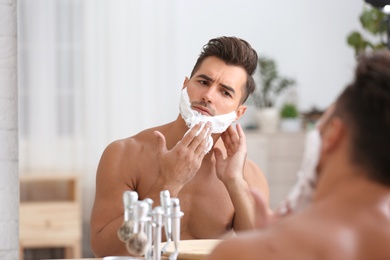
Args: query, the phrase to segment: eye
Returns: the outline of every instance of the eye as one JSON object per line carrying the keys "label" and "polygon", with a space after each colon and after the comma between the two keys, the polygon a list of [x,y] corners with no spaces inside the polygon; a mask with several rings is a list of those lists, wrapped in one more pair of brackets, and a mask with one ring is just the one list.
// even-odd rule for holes
{"label": "eye", "polygon": [[225,90],[222,91],[222,92],[224,96],[231,97],[233,96],[230,94],[231,93]]}
{"label": "eye", "polygon": [[203,85],[207,85],[206,86],[208,85],[208,81],[206,80],[199,80],[199,83]]}

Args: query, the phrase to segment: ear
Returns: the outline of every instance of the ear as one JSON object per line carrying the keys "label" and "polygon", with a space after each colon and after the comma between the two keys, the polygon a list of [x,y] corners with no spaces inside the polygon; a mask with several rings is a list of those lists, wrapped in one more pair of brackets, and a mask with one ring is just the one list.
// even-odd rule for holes
{"label": "ear", "polygon": [[243,105],[240,105],[236,111],[236,116],[237,114],[236,121],[240,119],[243,114],[244,116],[245,111],[246,113],[247,106]]}
{"label": "ear", "polygon": [[346,128],[345,130],[345,125],[341,119],[337,117],[332,117],[328,122],[323,125],[320,130],[322,134],[322,143],[321,148],[322,152],[327,153],[333,152],[336,149],[341,145],[344,140],[346,136],[345,134]]}
{"label": "ear", "polygon": [[186,75],[184,82],[183,83],[182,89],[184,89],[187,85],[189,81],[189,79]]}

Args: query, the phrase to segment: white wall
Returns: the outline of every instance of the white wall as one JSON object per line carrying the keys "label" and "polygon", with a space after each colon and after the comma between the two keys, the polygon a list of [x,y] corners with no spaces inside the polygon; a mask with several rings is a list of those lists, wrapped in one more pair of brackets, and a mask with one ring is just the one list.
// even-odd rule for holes
{"label": "white wall", "polygon": [[16,0],[0,0],[0,145],[0,228],[0,259],[18,259],[19,248],[18,247],[18,211],[19,193],[18,170],[18,145],[17,96],[17,48],[16,39],[17,35],[16,24]]}
{"label": "white wall", "polygon": [[241,37],[249,41],[258,52],[274,58],[279,65],[281,74],[293,77],[298,81],[299,107],[305,110],[314,105],[320,108],[324,108],[332,102],[340,91],[351,78],[354,64],[354,54],[352,49],[347,46],[346,41],[347,34],[351,31],[360,28],[358,18],[363,6],[363,1],[349,0],[330,0],[326,1],[312,0],[270,1],[263,0],[223,1],[224,0],[212,1],[203,0],[199,1],[177,1],[176,43],[178,47],[177,54],[178,67],[177,74],[182,75],[188,75],[199,52],[202,45],[210,38],[221,35],[233,35]]}

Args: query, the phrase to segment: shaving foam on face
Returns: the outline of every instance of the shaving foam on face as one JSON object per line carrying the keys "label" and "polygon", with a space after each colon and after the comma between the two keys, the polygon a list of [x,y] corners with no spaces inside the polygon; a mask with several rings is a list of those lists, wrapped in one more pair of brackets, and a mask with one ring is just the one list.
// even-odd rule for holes
{"label": "shaving foam on face", "polygon": [[[179,106],[180,113],[187,125],[190,129],[188,130],[186,134],[196,125],[200,123],[204,123],[211,122],[211,133],[222,133],[236,120],[237,116],[235,111],[229,112],[231,113],[215,116],[208,116],[204,115],[197,111],[192,109],[190,100],[188,95],[187,88],[184,88],[181,93],[180,101]],[[210,135],[207,141],[207,145],[206,152],[209,152],[213,144],[213,140]],[[196,135],[200,134],[200,130]]]}
{"label": "shaving foam on face", "polygon": [[288,195],[286,199],[282,203],[279,209],[279,213],[283,214],[288,211],[298,212],[306,207],[311,203],[312,199],[315,189],[317,181],[318,175],[316,171],[317,166],[319,161],[321,148],[321,138],[319,130],[315,128],[315,129],[308,132],[306,137],[305,148],[301,167],[298,173],[298,177],[297,181]]}

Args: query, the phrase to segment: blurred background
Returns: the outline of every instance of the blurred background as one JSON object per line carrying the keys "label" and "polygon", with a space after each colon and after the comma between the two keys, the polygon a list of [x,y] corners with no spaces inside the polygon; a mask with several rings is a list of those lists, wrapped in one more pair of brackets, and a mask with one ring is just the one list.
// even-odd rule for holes
{"label": "blurred background", "polygon": [[[351,31],[362,29],[358,18],[365,6],[363,1],[349,0],[337,1],[303,0],[277,1],[255,0],[211,0],[168,0],[164,1],[150,0],[18,0],[18,13],[19,143],[20,176],[66,174],[77,176],[81,214],[82,242],[81,250],[84,257],[92,256],[89,246],[89,219],[95,191],[95,174],[101,154],[107,145],[114,140],[129,137],[144,129],[172,121],[178,114],[178,103],[180,91],[185,77],[189,75],[202,47],[209,39],[223,35],[240,37],[246,40],[257,50],[259,55],[269,57],[276,63],[279,73],[294,80],[294,86],[275,102],[275,106],[281,108],[287,100],[295,105],[299,115],[315,111],[320,112],[328,106],[351,79],[355,62],[354,49],[347,45],[347,38]],[[255,101],[249,101],[250,110],[242,120],[250,139],[255,142],[249,149],[249,157],[258,163],[269,179],[273,169],[289,173],[288,183],[278,184],[286,179],[281,174],[270,183],[272,208],[284,196],[294,179],[303,146],[303,137],[308,125],[300,125],[299,130],[292,133],[278,130],[262,134],[255,119]],[[283,159],[291,156],[268,149],[276,143],[284,151],[287,145],[293,151],[299,151],[292,162],[284,163]],[[38,259],[32,252],[27,252],[25,258]],[[61,253],[52,252],[51,259]]]}

